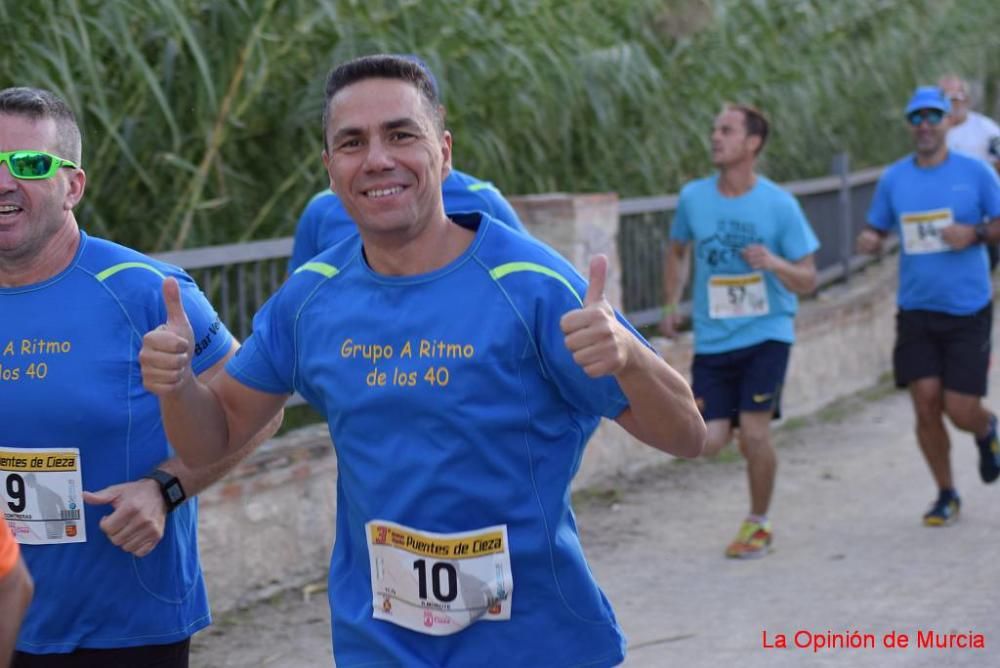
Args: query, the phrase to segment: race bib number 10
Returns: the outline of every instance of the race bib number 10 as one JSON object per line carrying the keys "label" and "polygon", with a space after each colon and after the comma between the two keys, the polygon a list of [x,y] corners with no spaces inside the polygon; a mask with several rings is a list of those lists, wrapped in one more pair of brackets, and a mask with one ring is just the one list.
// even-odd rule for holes
{"label": "race bib number 10", "polygon": [[81,542],[87,541],[81,496],[82,485],[79,450],[74,448],[45,449],[0,447],[0,500],[5,518],[17,541],[22,544],[36,545]]}
{"label": "race bib number 10", "polygon": [[504,621],[510,619],[513,583],[506,524],[466,532],[447,534],[425,532],[387,521],[374,520],[366,523],[373,598],[373,617],[422,633],[438,636],[457,633],[478,621]]}
{"label": "race bib number 10", "polygon": [[944,252],[952,250],[941,238],[941,230],[954,223],[952,212],[949,208],[916,213],[902,214],[901,219],[901,225],[904,251],[908,254],[923,254]]}
{"label": "race bib number 10", "polygon": [[765,280],[761,271],[748,274],[736,275],[712,275],[709,280],[709,316],[714,319],[763,316],[769,313],[769,303]]}

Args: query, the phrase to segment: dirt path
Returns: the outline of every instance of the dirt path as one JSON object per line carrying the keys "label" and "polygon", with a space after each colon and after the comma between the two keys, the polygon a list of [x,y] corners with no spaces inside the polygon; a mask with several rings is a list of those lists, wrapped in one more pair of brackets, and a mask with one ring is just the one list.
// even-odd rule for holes
{"label": "dirt path", "polygon": [[[589,560],[629,637],[629,656],[624,665],[638,668],[740,666],[961,667],[1000,666],[1000,483],[988,487],[979,482],[971,437],[952,431],[953,465],[963,504],[963,518],[954,526],[937,530],[923,527],[919,519],[936,492],[912,436],[912,413],[907,396],[885,386],[835,405],[810,418],[785,425],[778,434],[780,469],[772,514],[776,535],[774,553],[756,562],[732,562],[721,555],[747,507],[743,461],[730,451],[715,461],[675,463],[656,468],[606,491],[592,491],[577,499],[577,516]],[[332,666],[325,592],[307,601],[296,591],[225,617],[193,640],[192,667]],[[796,649],[796,632],[803,641],[806,632],[825,636],[826,632],[872,634],[875,649]],[[918,649],[918,631],[982,635],[986,649]],[[883,635],[894,631],[910,637],[907,649],[885,649]],[[789,649],[765,648],[763,633],[772,647],[784,633]],[[1000,388],[1000,372],[994,366],[990,385]]]}

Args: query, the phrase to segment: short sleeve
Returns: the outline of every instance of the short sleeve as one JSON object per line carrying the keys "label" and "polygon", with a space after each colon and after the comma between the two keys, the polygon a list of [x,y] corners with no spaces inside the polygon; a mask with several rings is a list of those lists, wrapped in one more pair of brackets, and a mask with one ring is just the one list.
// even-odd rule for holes
{"label": "short sleeve", "polygon": [[[177,278],[181,289],[181,298],[194,334],[195,345],[192,368],[196,374],[200,374],[223,358],[232,346],[233,337],[221,320],[211,304],[188,274],[177,274]],[[166,316],[164,309],[163,322]],[[163,300],[159,300],[161,307]]]}
{"label": "short sleeve", "polygon": [[485,182],[474,186],[477,194],[483,200],[485,211],[512,229],[527,234],[526,229],[511,205],[493,185]]}
{"label": "short sleeve", "polygon": [[805,215],[797,199],[793,195],[788,195],[785,216],[785,223],[782,227],[779,252],[785,258],[792,261],[797,261],[818,250],[820,244]]}
{"label": "short sleeve", "polygon": [[289,313],[287,283],[264,304],[253,319],[253,332],[227,364],[226,371],[244,385],[260,391],[276,394],[291,394],[294,390],[295,348],[294,343],[294,313]]}
{"label": "short sleeve", "polygon": [[982,172],[982,208],[987,218],[992,219],[1000,217],[1000,177],[992,166],[984,164]]}
{"label": "short sleeve", "polygon": [[[537,296],[537,330],[535,334],[539,344],[543,367],[565,401],[583,414],[615,418],[628,407],[628,401],[614,377],[590,378],[575,361],[566,345],[560,322],[563,315],[582,306],[582,298],[586,293],[586,282],[567,264],[558,271],[566,282],[548,280],[544,282],[545,292]],[[615,313],[619,320],[636,336],[642,339],[620,314]]]}
{"label": "short sleeve", "polygon": [[292,254],[289,260],[288,269],[289,275],[299,267],[322,250],[318,245],[318,231],[325,208],[323,199],[327,196],[332,194],[328,191],[323,191],[314,196],[307,205],[300,216],[295,229]]}
{"label": "short sleeve", "polygon": [[692,232],[689,217],[689,197],[682,190],[670,229],[669,237],[672,241],[683,242],[690,242],[692,238]]}
{"label": "short sleeve", "polygon": [[890,199],[890,184],[889,186],[890,173],[886,173],[877,183],[874,195],[868,212],[867,219],[869,224],[879,230],[887,232],[891,230],[895,223],[895,216]]}
{"label": "short sleeve", "polygon": [[986,118],[987,124],[987,140],[988,144],[987,149],[989,154],[994,161],[1000,161],[1000,127],[992,119]]}

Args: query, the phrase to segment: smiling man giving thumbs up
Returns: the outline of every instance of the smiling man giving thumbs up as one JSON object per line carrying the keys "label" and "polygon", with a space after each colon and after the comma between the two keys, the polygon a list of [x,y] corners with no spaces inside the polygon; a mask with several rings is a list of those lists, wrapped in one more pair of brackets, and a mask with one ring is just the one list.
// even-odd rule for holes
{"label": "smiling man giving thumbs up", "polygon": [[603,416],[614,420],[652,446],[687,458],[699,455],[706,431],[685,380],[660,359],[602,298],[608,261],[595,258],[590,285],[551,249],[480,212],[445,216],[440,185],[450,168],[451,144],[425,73],[410,61],[379,55],[342,64],[328,78],[324,159],[332,185],[361,232],[300,267],[254,318],[254,333],[222,372],[206,385],[185,369],[192,345],[169,279],[164,285],[167,326],[147,334],[141,358],[145,387],[158,395],[171,442],[186,462],[209,462],[238,447],[295,390],[326,417],[338,456],[337,539],[330,566],[330,596],[336,665],[476,665],[484,660],[501,665],[618,665],[624,656],[625,641],[609,605],[585,564],[567,494],[587,442]]}

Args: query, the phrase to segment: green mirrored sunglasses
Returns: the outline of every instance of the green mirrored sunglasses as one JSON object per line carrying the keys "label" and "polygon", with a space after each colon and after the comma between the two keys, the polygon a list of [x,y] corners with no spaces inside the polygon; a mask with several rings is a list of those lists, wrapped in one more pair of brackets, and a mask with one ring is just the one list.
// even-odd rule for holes
{"label": "green mirrored sunglasses", "polygon": [[42,151],[20,150],[18,151],[0,152],[0,165],[6,162],[10,172],[15,178],[27,180],[46,179],[52,177],[60,167],[78,168],[76,164],[70,161]]}

